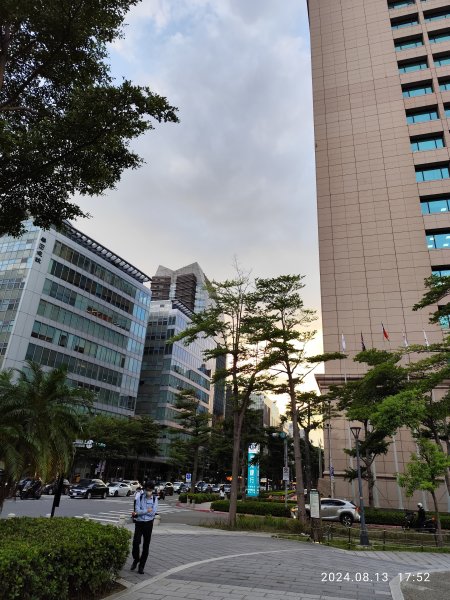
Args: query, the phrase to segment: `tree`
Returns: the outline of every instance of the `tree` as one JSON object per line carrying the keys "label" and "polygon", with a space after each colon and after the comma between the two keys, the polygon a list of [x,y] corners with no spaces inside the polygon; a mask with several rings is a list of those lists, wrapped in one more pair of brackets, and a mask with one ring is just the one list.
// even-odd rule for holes
{"label": "tree", "polygon": [[[73,456],[73,442],[82,431],[81,411],[91,408],[93,398],[92,393],[81,388],[69,387],[67,383],[67,368],[59,367],[47,373],[37,363],[27,362],[27,368],[18,373],[18,381],[14,380],[14,370],[3,371],[0,375],[0,389],[1,433],[0,460],[4,461],[7,480],[17,480],[25,472],[32,475],[39,475],[44,481],[50,476],[67,472]],[[14,452],[11,447],[12,442],[17,444]]]}
{"label": "tree", "polygon": [[[394,395],[407,388],[408,384],[408,371],[397,364],[400,360],[402,354],[372,349],[358,353],[355,357],[355,361],[367,364],[370,368],[362,377],[355,381],[350,381],[340,386],[331,386],[328,398],[337,401],[337,408],[341,411],[345,411],[347,420],[361,422],[364,433],[364,437],[360,441],[360,453],[362,465],[361,472],[362,477],[367,480],[369,506],[374,506],[373,493],[375,482],[373,471],[373,464],[376,457],[387,453],[391,441],[389,437],[395,433],[398,423],[379,419],[379,409],[383,401],[387,398]],[[357,469],[346,469],[346,478],[350,480],[357,478]],[[356,456],[356,450],[352,448],[343,450],[350,456]]]}
{"label": "tree", "polygon": [[[272,388],[275,393],[288,395],[291,415],[297,415],[299,386],[304,382],[306,375],[314,369],[318,362],[342,357],[339,352],[319,357],[307,357],[306,352],[306,344],[313,339],[315,332],[306,329],[315,318],[315,312],[305,308],[300,293],[304,286],[301,275],[284,275],[276,278],[256,279],[255,307],[252,325],[257,332],[256,339],[261,343],[266,344],[266,354],[265,365],[277,379]],[[304,484],[299,424],[297,419],[293,418],[293,432],[294,454],[297,500],[299,519],[306,523],[304,492]]]}
{"label": "tree", "polygon": [[75,194],[97,195],[117,184],[124,169],[139,167],[143,160],[129,148],[129,141],[153,128],[152,121],[177,122],[176,110],[165,98],[151,92],[148,87],[135,86],[128,80],[116,84],[110,73],[108,45],[123,36],[123,23],[126,12],[140,0],[13,0],[2,0],[0,13],[0,235],[8,234],[18,236],[24,231],[22,222],[31,215],[36,225],[47,229],[52,225],[60,226],[64,220],[84,215],[78,205],[68,200]]}
{"label": "tree", "polygon": [[437,500],[436,495],[436,490],[440,485],[439,477],[441,478],[450,466],[450,460],[442,451],[442,449],[428,439],[419,437],[417,441],[419,452],[411,454],[411,460],[406,466],[406,471],[403,475],[398,475],[398,481],[400,486],[405,488],[407,497],[411,497],[416,490],[423,490],[429,492],[432,496],[435,512],[437,527],[437,532],[439,545],[443,544],[441,525]]}
{"label": "tree", "polygon": [[178,466],[188,469],[192,469],[192,486],[194,487],[197,482],[200,450],[209,444],[211,430],[209,413],[201,410],[200,401],[196,396],[194,389],[185,389],[178,393],[175,405],[176,413],[174,418],[178,426],[169,429],[171,436],[171,447],[170,449],[173,462]]}
{"label": "tree", "polygon": [[216,347],[204,353],[206,359],[214,359],[220,356],[228,360],[227,367],[215,371],[213,382],[230,379],[230,400],[233,416],[233,438],[232,475],[229,514],[229,524],[234,527],[236,523],[238,483],[244,418],[251,403],[252,392],[264,391],[267,387],[268,378],[266,370],[264,345],[258,344],[252,320],[255,308],[255,300],[249,276],[241,272],[237,266],[236,279],[209,283],[206,287],[214,304],[201,313],[197,313],[192,316],[192,322],[185,331],[174,337],[173,340],[183,340],[186,345],[192,342],[200,336],[210,337],[216,340]]}

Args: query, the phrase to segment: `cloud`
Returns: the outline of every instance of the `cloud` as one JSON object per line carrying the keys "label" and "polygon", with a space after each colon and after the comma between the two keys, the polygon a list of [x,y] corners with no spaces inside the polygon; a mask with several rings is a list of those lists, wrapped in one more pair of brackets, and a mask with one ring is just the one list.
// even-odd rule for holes
{"label": "cloud", "polygon": [[159,263],[175,268],[197,260],[209,277],[219,280],[232,275],[233,256],[259,276],[272,276],[284,273],[306,274],[305,303],[319,309],[318,259],[316,225],[313,126],[306,5],[298,0],[285,0],[276,4],[269,0],[145,0],[130,12],[124,39],[112,47],[112,66],[114,71],[165,96],[180,109],[180,125],[159,125],[133,145],[147,162],[140,170],[125,173],[117,189],[98,199],[82,199],[82,206],[95,216],[91,221],[78,221],[77,226],[152,275]]}

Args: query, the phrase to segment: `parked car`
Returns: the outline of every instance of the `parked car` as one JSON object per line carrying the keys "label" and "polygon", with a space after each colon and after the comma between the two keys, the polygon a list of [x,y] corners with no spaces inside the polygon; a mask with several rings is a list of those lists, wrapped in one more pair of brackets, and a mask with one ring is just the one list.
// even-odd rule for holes
{"label": "parked car", "polygon": [[121,482],[129,485],[133,493],[137,491],[135,490],[142,489],[142,486],[138,480],[133,480],[123,479]]}
{"label": "parked car", "polygon": [[221,488],[223,484],[215,483],[217,484],[212,484],[212,488],[211,489],[212,493],[219,493]]}
{"label": "parked car", "polygon": [[204,482],[202,484],[197,486],[197,488],[198,492],[203,493],[211,493],[212,491],[212,485],[208,483]]}
{"label": "parked car", "polygon": [[174,483],[173,481],[173,489],[175,493],[179,493],[180,491],[180,487],[185,484],[182,483],[184,482],[179,481],[175,481]]}
{"label": "parked car", "polygon": [[121,482],[112,482],[107,484],[108,489],[109,493],[109,496],[116,496],[114,497],[123,496],[129,496],[133,493],[131,487],[127,483]]}
{"label": "parked car", "polygon": [[155,491],[157,491],[160,497],[160,498],[164,498],[166,494],[167,495],[173,495],[174,491],[172,482],[159,482],[159,483],[155,485]]}
{"label": "parked car", "polygon": [[[351,527],[354,522],[359,522],[360,520],[359,508],[351,501],[333,498],[322,498],[320,512],[323,520],[340,522],[347,527]],[[298,507],[293,507],[291,510],[291,516],[296,519]],[[305,503],[305,509],[307,517],[310,518],[310,505]]]}
{"label": "parked car", "polygon": [[190,484],[184,483],[183,482],[180,486],[179,491],[181,493],[189,493],[191,489],[191,488]]}
{"label": "parked car", "polygon": [[42,492],[42,481],[38,478],[36,479],[32,478],[28,478],[24,483],[20,492],[20,499],[40,499]]}
{"label": "parked car", "polygon": [[[56,493],[58,482],[58,480],[55,480],[49,483],[48,483],[43,487],[42,492],[42,493],[50,495],[54,495]],[[67,495],[71,487],[71,486],[70,482],[66,479],[63,480],[63,484],[62,493],[66,495]]]}
{"label": "parked car", "polygon": [[97,497],[106,498],[109,494],[109,489],[103,481],[99,479],[81,479],[78,484],[75,485],[70,489],[69,494],[69,498],[85,498],[89,499],[96,496]]}

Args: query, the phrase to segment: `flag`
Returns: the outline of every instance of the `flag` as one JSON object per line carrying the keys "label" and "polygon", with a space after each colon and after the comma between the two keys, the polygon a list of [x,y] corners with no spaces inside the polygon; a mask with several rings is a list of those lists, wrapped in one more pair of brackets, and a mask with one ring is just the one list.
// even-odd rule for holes
{"label": "flag", "polygon": [[423,333],[425,342],[425,344],[428,348],[430,344],[429,343],[426,332],[423,329]]}
{"label": "flag", "polygon": [[362,331],[361,334],[361,343],[362,351],[366,351],[366,347],[364,341]]}
{"label": "flag", "polygon": [[404,330],[403,335],[403,340],[405,348],[408,348],[409,347],[409,343],[407,339],[406,333]]}
{"label": "flag", "polygon": [[390,341],[389,339],[389,335],[385,328],[383,323],[381,323],[382,325],[382,330],[383,336],[386,340]]}
{"label": "flag", "polygon": [[344,334],[341,334],[341,343],[342,351],[345,352],[346,350],[346,343],[345,339]]}

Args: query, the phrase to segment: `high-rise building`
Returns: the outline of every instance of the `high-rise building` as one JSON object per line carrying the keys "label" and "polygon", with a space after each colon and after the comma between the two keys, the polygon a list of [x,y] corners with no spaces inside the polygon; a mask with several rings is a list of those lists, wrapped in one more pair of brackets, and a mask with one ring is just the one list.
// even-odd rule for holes
{"label": "high-rise building", "polygon": [[210,338],[200,338],[186,347],[182,341],[171,344],[166,341],[186,329],[191,322],[192,312],[183,304],[177,300],[159,300],[151,302],[141,375],[136,413],[150,416],[161,425],[160,446],[159,456],[155,458],[154,462],[170,463],[170,433],[166,428],[177,427],[175,403],[179,392],[188,388],[194,393],[199,402],[198,411],[212,413],[214,392],[211,382],[211,376],[214,370],[214,361],[206,361],[203,354],[205,350],[214,348],[215,342]]}
{"label": "high-rise building", "polygon": [[[352,357],[363,348],[395,349],[406,343],[424,344],[424,331],[430,343],[443,340],[441,326],[428,324],[428,310],[413,312],[412,307],[424,294],[424,279],[432,274],[450,274],[450,32],[450,0],[308,0],[311,40],[320,264],[324,352],[344,349],[350,359],[327,363],[324,375],[317,377],[321,389],[362,374],[363,366],[353,362]],[[376,477],[375,504],[401,507],[422,498],[419,493],[409,502],[396,482],[395,472],[401,472],[415,447],[407,431],[401,431],[394,440],[387,455],[375,461],[374,470]],[[354,465],[341,449],[353,445],[345,420],[336,419],[330,431],[331,453],[326,447],[325,458],[331,456],[334,466],[336,496],[355,497],[355,491],[343,478],[345,469]],[[441,502],[446,508],[447,499],[442,491]]]}
{"label": "high-rise building", "polygon": [[175,299],[181,302],[190,310],[196,313],[200,312],[209,306],[210,302],[208,293],[205,288],[205,284],[208,280],[197,262],[176,270],[172,270],[163,266],[159,266],[156,273],[152,278],[151,288],[152,292],[152,301]]}
{"label": "high-rise building", "polygon": [[72,385],[86,388],[95,392],[95,409],[99,412],[130,416],[134,415],[150,300],[150,291],[144,284],[149,281],[149,277],[113,252],[66,223],[61,231],[40,229],[26,222],[26,231],[20,238],[0,237],[0,369],[23,369],[26,360],[31,360],[49,368],[67,364],[69,381]]}

